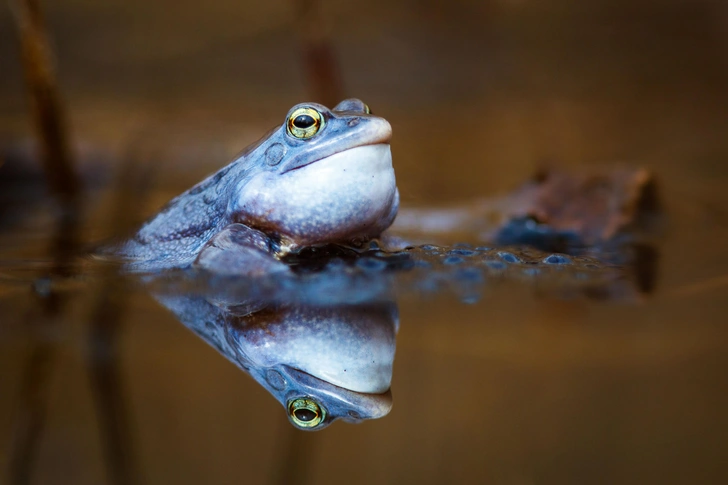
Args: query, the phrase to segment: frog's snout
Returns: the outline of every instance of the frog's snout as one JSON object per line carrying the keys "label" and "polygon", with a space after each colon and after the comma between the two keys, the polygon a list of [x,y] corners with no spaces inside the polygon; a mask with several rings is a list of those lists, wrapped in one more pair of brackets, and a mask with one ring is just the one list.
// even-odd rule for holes
{"label": "frog's snout", "polygon": [[369,135],[367,138],[372,141],[366,144],[389,144],[392,137],[392,128],[389,122],[383,118],[373,117],[367,119]]}

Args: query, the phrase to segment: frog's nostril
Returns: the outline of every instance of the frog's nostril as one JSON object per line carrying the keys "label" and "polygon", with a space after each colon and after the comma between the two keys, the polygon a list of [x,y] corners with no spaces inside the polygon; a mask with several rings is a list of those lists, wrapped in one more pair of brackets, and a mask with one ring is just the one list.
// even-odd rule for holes
{"label": "frog's nostril", "polygon": [[351,127],[358,125],[360,123],[361,119],[357,117],[358,118],[353,118],[348,121],[348,126]]}

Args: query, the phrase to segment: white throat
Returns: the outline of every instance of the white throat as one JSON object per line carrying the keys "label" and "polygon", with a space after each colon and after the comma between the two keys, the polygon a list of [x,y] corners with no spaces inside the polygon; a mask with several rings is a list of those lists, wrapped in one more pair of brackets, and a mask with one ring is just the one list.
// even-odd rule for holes
{"label": "white throat", "polygon": [[392,223],[397,210],[398,198],[390,148],[389,144],[377,144],[357,147],[340,152],[298,169],[282,174],[266,173],[249,181],[242,189],[238,201],[244,220],[249,220],[253,226],[267,227],[291,238],[295,244],[304,245],[376,237]]}

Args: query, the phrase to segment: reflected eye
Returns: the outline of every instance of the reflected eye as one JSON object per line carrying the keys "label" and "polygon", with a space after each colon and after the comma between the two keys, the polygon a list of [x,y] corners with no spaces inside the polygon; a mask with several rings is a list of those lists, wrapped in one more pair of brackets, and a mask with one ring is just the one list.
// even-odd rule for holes
{"label": "reflected eye", "polygon": [[289,134],[297,138],[306,139],[311,137],[320,131],[324,124],[324,120],[321,114],[316,109],[305,107],[294,110],[289,117],[287,123],[287,129]]}
{"label": "reflected eye", "polygon": [[320,406],[317,402],[310,398],[298,398],[289,402],[288,407],[288,411],[289,417],[293,424],[300,428],[314,428],[324,421],[325,417],[325,413],[324,408]]}

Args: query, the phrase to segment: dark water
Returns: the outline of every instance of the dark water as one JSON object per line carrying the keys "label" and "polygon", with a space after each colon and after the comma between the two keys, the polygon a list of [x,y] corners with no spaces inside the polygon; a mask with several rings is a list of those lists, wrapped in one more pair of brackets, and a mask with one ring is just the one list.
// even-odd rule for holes
{"label": "dark water", "polygon": [[[399,324],[391,386],[393,406],[388,416],[356,425],[337,423],[318,433],[297,432],[287,421],[285,409],[262,387],[179,322],[138,280],[111,277],[109,267],[82,256],[57,264],[59,207],[44,192],[40,169],[27,154],[31,132],[14,29],[6,8],[0,12],[0,125],[5,163],[0,166],[0,453],[4,484],[30,470],[30,483],[372,483],[721,483],[728,482],[727,409],[728,211],[728,35],[728,10],[721,2],[557,2],[546,5],[527,1],[457,2],[446,7],[434,2],[322,2],[321,22],[302,27],[329,33],[347,95],[360,97],[394,126],[392,149],[403,208],[451,206],[512,188],[541,167],[644,166],[656,174],[667,220],[654,239],[655,255],[649,292],[630,268],[528,265],[549,256],[507,247],[477,252],[480,241],[457,234],[437,236],[445,249],[420,250],[415,259],[429,263],[368,281],[342,297],[396,297]],[[118,200],[139,200],[129,217],[140,222],[169,199],[220,166],[282,118],[290,106],[311,96],[299,53],[300,27],[290,2],[259,4],[218,1],[203,5],[129,2],[47,4],[46,9],[58,53],[59,76],[69,108],[79,166],[88,187],[78,229],[81,248],[115,234],[119,226]],[[128,199],[113,190],[128,160],[150,169],[148,193],[126,188]],[[285,293],[309,300],[320,294],[315,284]],[[504,250],[525,261],[495,265]],[[377,262],[359,265],[362,274],[380,273]]]}

